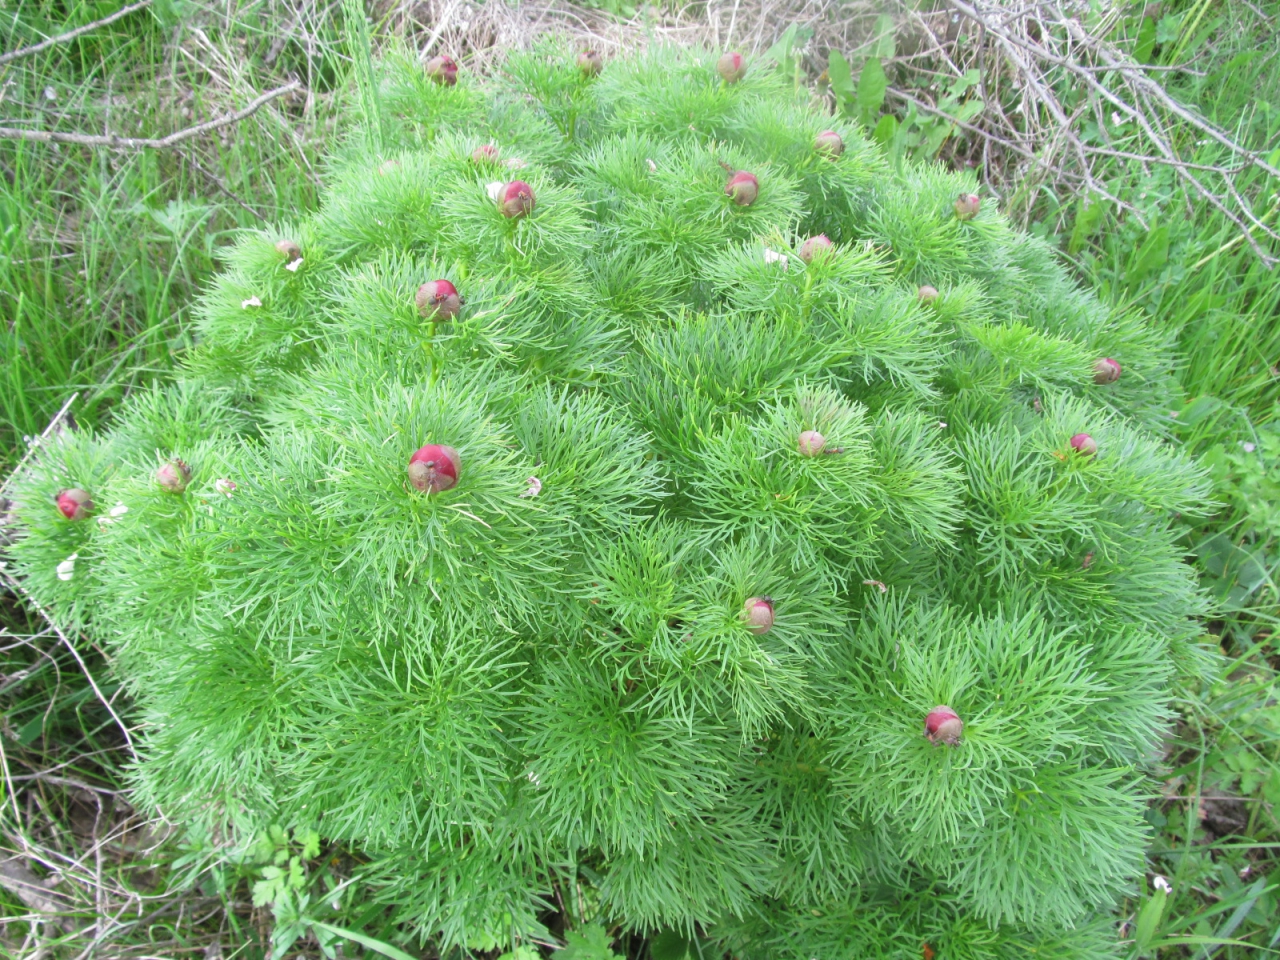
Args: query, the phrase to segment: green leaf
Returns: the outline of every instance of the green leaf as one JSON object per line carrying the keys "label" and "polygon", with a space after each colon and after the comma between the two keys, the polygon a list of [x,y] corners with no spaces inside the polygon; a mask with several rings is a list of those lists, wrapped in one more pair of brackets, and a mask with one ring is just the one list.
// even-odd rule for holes
{"label": "green leaf", "polygon": [[1167,226],[1160,226],[1151,230],[1142,245],[1133,256],[1126,271],[1126,282],[1132,288],[1141,283],[1148,275],[1164,266],[1168,258],[1169,231]]}
{"label": "green leaf", "polygon": [[885,145],[889,144],[894,138],[898,131],[898,119],[891,114],[885,114],[877,124],[872,133],[873,139],[878,143]]}
{"label": "green leaf", "polygon": [[351,930],[318,921],[312,921],[311,925],[315,928],[354,942],[392,960],[415,960],[417,959],[396,947],[379,940]]}
{"label": "green leaf", "polygon": [[1074,256],[1081,250],[1088,239],[1097,229],[1107,208],[1096,195],[1085,193],[1077,202],[1077,207],[1072,230],[1068,245],[1068,253]]}
{"label": "green leaf", "polygon": [[676,930],[667,930],[649,940],[649,952],[650,960],[685,960],[693,953],[693,946],[691,942]]}
{"label": "green leaf", "polygon": [[1156,41],[1156,21],[1150,17],[1144,17],[1141,24],[1133,52],[1134,59],[1139,63],[1148,64],[1153,62],[1152,56]]}
{"label": "green leaf", "polygon": [[891,58],[895,55],[896,49],[895,41],[896,23],[892,15],[888,14],[881,14],[877,19],[875,28],[876,34],[876,40],[872,48],[872,55],[882,60]]}
{"label": "green leaf", "polygon": [[865,125],[872,126],[878,116],[884,102],[887,85],[887,77],[879,59],[872,57],[865,62],[859,78],[857,92],[857,106],[859,117]]}
{"label": "green leaf", "polygon": [[315,831],[311,829],[307,829],[300,832],[296,839],[299,840],[302,846],[302,855],[303,859],[313,859],[319,855],[320,849],[320,835]]}
{"label": "green leaf", "polygon": [[1140,956],[1146,953],[1162,917],[1167,899],[1167,891],[1158,888],[1139,912],[1135,927],[1134,948],[1134,955]]}
{"label": "green leaf", "polygon": [[839,51],[831,51],[827,71],[831,88],[842,111],[847,115],[853,115],[856,103],[856,92],[849,63]]}
{"label": "green leaf", "polygon": [[624,960],[620,956],[614,953],[611,947],[611,939],[605,929],[598,924],[589,924],[576,931],[571,931],[566,934],[567,946],[557,954],[557,960]]}

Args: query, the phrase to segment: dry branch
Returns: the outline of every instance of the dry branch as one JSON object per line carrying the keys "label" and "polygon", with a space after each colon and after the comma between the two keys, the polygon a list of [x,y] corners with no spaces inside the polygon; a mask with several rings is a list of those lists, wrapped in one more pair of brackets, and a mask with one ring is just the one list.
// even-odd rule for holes
{"label": "dry branch", "polygon": [[65,143],[94,147],[158,149],[164,149],[205,133],[242,121],[256,112],[268,102],[300,88],[300,81],[294,81],[263,94],[242,109],[168,135],[160,139],[123,137],[111,135],[91,135],[50,131],[32,131],[0,126],[0,138],[45,142]]}
{"label": "dry branch", "polygon": [[[1240,185],[1241,176],[1253,169],[1280,183],[1280,171],[1259,151],[1253,151],[1185,105],[1150,75],[1149,69],[1107,38],[1115,26],[1114,13],[1087,29],[1079,5],[1053,0],[1016,4],[992,0],[944,0],[953,13],[942,20],[949,28],[940,32],[938,18],[900,4],[901,23],[925,43],[897,60],[910,76],[933,66],[944,80],[961,78],[966,70],[977,68],[982,78],[983,112],[964,124],[934,103],[926,103],[919,88],[900,84],[890,89],[889,96],[946,119],[983,141],[984,179],[998,189],[1038,178],[1051,180],[1060,192],[1082,192],[1104,198],[1141,220],[1141,212],[1102,185],[1100,172],[1116,159],[1170,169],[1191,195],[1232,222],[1266,265],[1275,265],[1280,232],[1256,214]],[[1184,157],[1181,145],[1191,138],[1200,144],[1215,143],[1228,157],[1224,162],[1202,162]],[[1081,135],[1085,119],[1095,121],[1101,144]],[[985,85],[1004,81],[1013,89],[993,95]],[[1076,106],[1068,107],[1066,91],[1082,93]],[[1128,149],[1117,146],[1112,137],[1123,140]]]}
{"label": "dry branch", "polygon": [[17,49],[8,53],[0,54],[0,65],[40,52],[112,23],[132,13],[150,6],[153,0],[138,0],[138,2],[128,5],[108,16],[27,47]]}

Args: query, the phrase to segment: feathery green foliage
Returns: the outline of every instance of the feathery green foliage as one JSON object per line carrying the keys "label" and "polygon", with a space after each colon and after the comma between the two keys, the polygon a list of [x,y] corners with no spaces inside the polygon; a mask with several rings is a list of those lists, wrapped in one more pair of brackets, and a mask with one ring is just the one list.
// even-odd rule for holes
{"label": "feathery green foliage", "polygon": [[[638,931],[699,928],[743,956],[918,956],[922,941],[952,957],[1107,956],[1113,941],[1098,918],[1142,871],[1147,766],[1168,715],[1170,676],[1196,667],[1200,596],[1178,545],[1184,519],[1205,509],[1206,478],[1166,442],[1170,345],[1135,316],[1110,310],[1072,284],[1045,244],[1013,231],[987,201],[974,221],[959,222],[951,205],[972,183],[929,166],[892,174],[853,128],[838,159],[812,149],[831,122],[766,70],[726,85],[706,53],[658,50],[582,76],[570,51],[549,46],[510,58],[500,78],[434,85],[408,54],[388,57],[365,104],[384,151],[358,130],[338,159],[319,213],[243,239],[200,306],[199,339],[178,382],[132,398],[110,432],[68,434],[23,475],[16,495],[25,535],[11,551],[31,593],[61,618],[107,643],[148,720],[137,793],[172,817],[248,830],[277,823],[364,851],[363,881],[412,941],[484,948],[545,935],[538,917],[565,884],[588,886],[599,915]],[[457,486],[431,495],[409,485],[405,465],[421,445],[449,444],[461,460]],[[436,323],[414,305],[419,283],[451,280],[465,299],[458,317]],[[527,217],[507,218],[492,197],[514,175],[530,183],[537,205]],[[925,714],[942,703],[964,719],[958,745],[924,737]],[[158,488],[155,466],[180,456],[194,471],[183,495]],[[54,504],[68,486],[92,492],[95,517],[70,522]],[[758,177],[759,198],[740,207],[724,191],[736,169]],[[773,625],[749,630],[743,603],[767,596]],[[1095,385],[1092,363],[1107,355],[1124,365],[1117,384]],[[837,244],[806,263],[797,249],[819,231]],[[819,431],[825,450],[806,457],[801,432]],[[1087,431],[1097,454],[1077,454],[1068,439]],[[301,245],[300,262],[276,251],[285,238]],[[481,143],[497,145],[495,162],[471,155]]]}

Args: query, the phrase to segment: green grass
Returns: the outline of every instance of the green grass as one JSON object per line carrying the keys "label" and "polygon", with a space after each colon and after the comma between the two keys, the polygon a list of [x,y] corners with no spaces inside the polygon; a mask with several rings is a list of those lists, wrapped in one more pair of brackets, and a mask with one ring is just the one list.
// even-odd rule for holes
{"label": "green grass", "polygon": [[[0,110],[5,127],[159,137],[242,106],[256,94],[283,82],[291,69],[319,81],[307,103],[275,101],[248,120],[165,151],[122,151],[11,141],[0,142],[0,369],[0,467],[13,462],[24,436],[37,434],[72,392],[80,391],[76,415],[92,423],[127,389],[162,374],[190,341],[187,321],[194,296],[217,267],[217,251],[237,229],[295,215],[315,205],[319,180],[316,171],[333,128],[336,31],[316,39],[317,58],[300,64],[294,39],[266,66],[273,39],[286,27],[272,19],[273,6],[259,0],[223,8],[185,6],[186,16],[164,20],[147,9],[76,40],[0,67],[0,83],[8,84]],[[67,15],[45,19],[58,5],[24,2],[0,34],[0,48],[13,49],[123,7],[115,1],[71,4]]]}
{"label": "green grass", "polygon": [[[1280,410],[1280,269],[1266,269],[1235,226],[1186,191],[1167,168],[1118,163],[1104,173],[1108,183],[1141,210],[1150,229],[1110,209],[1076,229],[1080,200],[1043,192],[1036,230],[1070,251],[1082,278],[1115,301],[1141,309],[1179,341],[1184,404],[1171,412],[1175,435],[1210,465],[1222,510],[1194,532],[1186,547],[1198,559],[1203,585],[1217,600],[1217,615],[1209,629],[1223,656],[1204,677],[1182,689],[1179,720],[1163,762],[1165,781],[1147,816],[1156,832],[1149,869],[1172,883],[1168,897],[1150,886],[1120,908],[1136,955],[1241,958],[1280,954],[1280,825],[1275,806],[1280,803],[1280,649],[1273,640],[1280,614]],[[1207,5],[1201,0],[1163,5],[1171,29],[1198,16],[1198,27],[1215,26],[1195,52],[1198,75],[1175,74],[1166,81],[1171,90],[1255,150],[1271,151],[1280,146],[1280,56],[1273,41],[1280,3]],[[1242,180],[1242,193],[1256,213],[1275,224],[1280,183],[1251,174]],[[1198,162],[1222,161],[1218,148],[1187,141],[1179,146]]]}
{"label": "green grass", "polygon": [[[80,391],[76,417],[92,423],[131,387],[162,375],[189,341],[190,303],[218,266],[217,253],[235,230],[311,208],[340,107],[334,94],[345,68],[335,4],[294,25],[283,7],[260,0],[184,4],[178,17],[170,0],[74,42],[0,68],[0,125],[157,136],[235,108],[296,72],[314,93],[305,103],[274,103],[224,136],[205,136],[171,152],[121,152],[0,141],[0,472],[12,464],[72,392]],[[1041,191],[1035,230],[1059,243],[1087,282],[1153,316],[1182,346],[1184,402],[1171,419],[1177,436],[1210,464],[1224,510],[1186,543],[1220,609],[1212,629],[1224,655],[1220,663],[1182,691],[1180,717],[1164,760],[1166,782],[1148,814],[1156,835],[1150,867],[1173,884],[1168,897],[1148,886],[1117,911],[1135,955],[1246,958],[1280,953],[1280,821],[1280,656],[1273,638],[1280,612],[1280,270],[1266,270],[1227,220],[1192,202],[1167,172],[1115,164],[1108,181],[1143,210],[1151,230],[1112,210],[1076,231],[1079,198]],[[0,741],[5,779],[0,797],[2,842],[89,865],[62,882],[66,910],[83,924],[104,911],[128,910],[101,932],[111,956],[182,955],[221,938],[225,956],[264,956],[270,919],[247,902],[257,866],[219,862],[216,838],[175,836],[143,855],[133,842],[140,831],[122,797],[68,787],[69,780],[117,791],[124,782],[122,737],[63,643],[18,604],[0,610]],[[1260,150],[1280,147],[1280,65],[1274,42],[1280,2],[1245,4],[1167,3],[1161,15],[1216,26],[1194,53],[1203,76],[1173,75],[1167,81],[1180,96]],[[0,24],[0,49],[10,49],[109,14],[119,0],[55,4],[23,1]],[[19,953],[31,929],[17,895],[0,889],[0,948]],[[1274,211],[1279,184],[1253,179],[1245,189],[1258,214]],[[108,697],[115,692],[102,659],[84,646],[86,663]],[[76,956],[90,940],[68,934],[55,953]],[[111,799],[102,816],[93,797]]]}

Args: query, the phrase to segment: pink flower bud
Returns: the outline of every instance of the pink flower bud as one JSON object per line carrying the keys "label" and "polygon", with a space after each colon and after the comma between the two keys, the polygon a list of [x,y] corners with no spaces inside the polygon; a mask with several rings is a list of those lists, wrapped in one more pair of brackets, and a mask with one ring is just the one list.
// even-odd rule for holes
{"label": "pink flower bud", "polygon": [[431,58],[426,65],[426,74],[434,83],[450,86],[455,85],[457,81],[458,67],[457,63],[450,57],[441,55]]}
{"label": "pink flower bud", "polygon": [[1081,456],[1091,456],[1095,454],[1098,448],[1096,442],[1088,433],[1079,433],[1071,437],[1069,442],[1071,447],[1077,451]]}
{"label": "pink flower bud", "polygon": [[56,496],[56,505],[64,517],[69,520],[82,520],[94,511],[94,505],[88,492],[79,488],[62,489]]}
{"label": "pink flower bud", "polygon": [[598,51],[591,49],[579,54],[577,64],[583,76],[589,78],[597,76],[602,72],[604,66],[602,57]]}
{"label": "pink flower bud", "polygon": [[929,285],[921,285],[918,289],[918,299],[923,303],[931,303],[938,299],[939,293],[937,289]]}
{"label": "pink flower bud", "polygon": [[811,430],[805,430],[798,437],[798,451],[802,456],[813,457],[824,453],[826,448],[826,439],[821,433]]}
{"label": "pink flower bud", "polygon": [[483,144],[474,149],[471,155],[471,161],[478,164],[497,163],[499,159],[499,150],[494,144]]}
{"label": "pink flower bud", "polygon": [[393,159],[384,161],[377,169],[378,176],[388,176],[401,168],[400,161]]}
{"label": "pink flower bud", "polygon": [[1118,380],[1122,372],[1122,367],[1118,362],[1110,358],[1101,358],[1094,365],[1094,384],[1103,385],[1113,383]]}
{"label": "pink flower bud", "polygon": [[959,743],[964,725],[955,711],[948,706],[940,705],[930,710],[925,721],[925,735],[933,744],[941,743],[949,745],[955,745]]}
{"label": "pink flower bud", "polygon": [[954,204],[955,213],[957,218],[962,221],[972,220],[979,212],[981,201],[977,194],[961,193]]}
{"label": "pink flower bud", "polygon": [[460,468],[460,459],[456,450],[450,446],[434,444],[429,444],[422,447],[413,454],[408,465],[409,481],[415,489],[431,494],[448,490],[456,485]]}
{"label": "pink flower bud", "polygon": [[275,245],[275,249],[284,256],[287,262],[291,263],[302,258],[302,252],[299,244],[295,241],[286,239],[280,241]]}
{"label": "pink flower bud", "polygon": [[772,600],[768,597],[753,597],[745,601],[741,614],[741,619],[751,634],[762,635],[769,632],[774,623],[774,609]]}
{"label": "pink flower bud", "polygon": [[834,245],[824,233],[806,239],[801,245],[798,254],[801,260],[809,264],[817,257],[824,257],[834,249]]}
{"label": "pink flower bud", "polygon": [[536,201],[532,188],[525,181],[515,180],[506,184],[499,195],[499,206],[503,214],[509,218],[518,218],[526,215],[534,209]]}
{"label": "pink flower bud", "polygon": [[751,173],[744,171],[740,171],[732,175],[725,188],[725,192],[732,200],[734,204],[741,206],[751,205],[758,198],[759,186],[757,178]]}
{"label": "pink flower bud", "polygon": [[192,474],[191,467],[179,458],[162,464],[157,470],[155,474],[156,481],[162,489],[175,494],[180,494],[184,492],[190,481]]}
{"label": "pink flower bud", "polygon": [[746,72],[746,64],[741,54],[734,52],[722,54],[717,63],[717,70],[726,83],[733,84],[742,79]]}
{"label": "pink flower bud", "polygon": [[460,311],[461,300],[454,285],[448,280],[441,279],[422,284],[418,289],[415,300],[419,313],[423,318],[435,321],[445,321],[454,319]]}
{"label": "pink flower bud", "polygon": [[837,132],[829,130],[817,135],[814,142],[814,149],[817,153],[832,158],[839,157],[844,151],[844,141]]}

